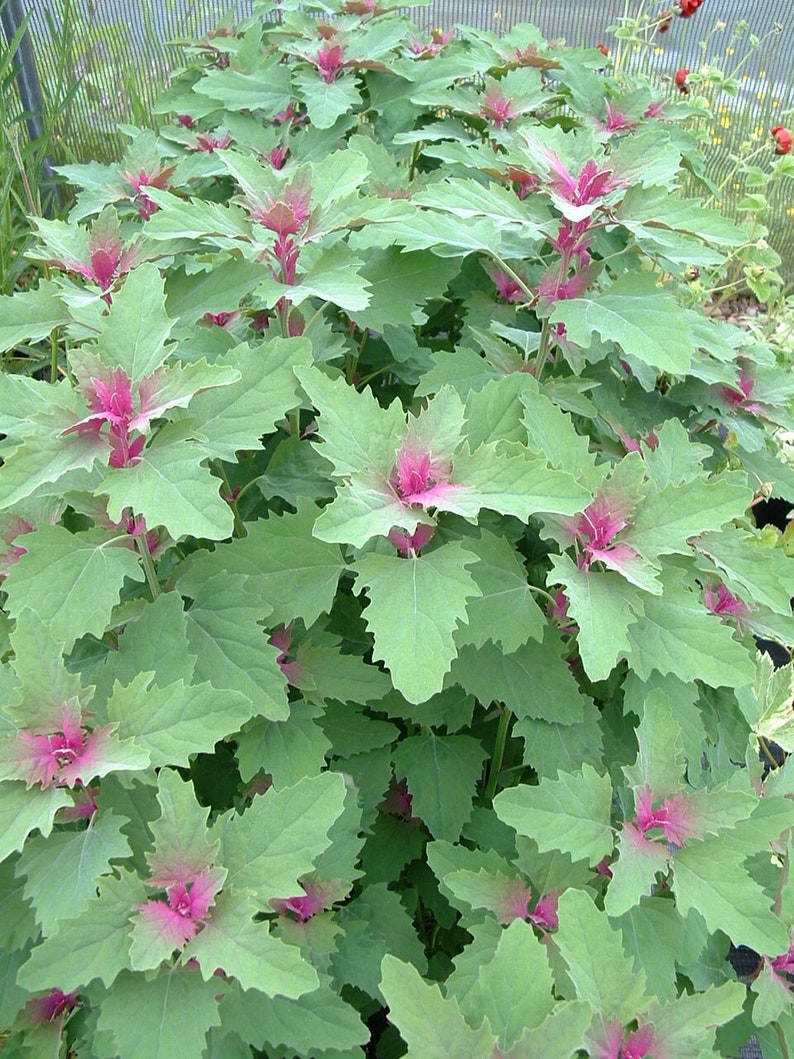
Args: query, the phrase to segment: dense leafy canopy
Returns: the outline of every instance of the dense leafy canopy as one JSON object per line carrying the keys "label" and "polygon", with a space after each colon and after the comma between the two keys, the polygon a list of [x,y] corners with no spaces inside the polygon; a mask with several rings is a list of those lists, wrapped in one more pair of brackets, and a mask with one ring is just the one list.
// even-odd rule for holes
{"label": "dense leafy canopy", "polygon": [[[4,1056],[55,1055],[94,1059],[390,1057],[493,1059],[730,1055],[757,1028],[769,1059],[794,1049],[791,828],[792,675],[757,656],[755,634],[791,645],[794,572],[779,533],[754,525],[753,502],[791,484],[778,428],[792,429],[794,386],[776,381],[772,351],[705,318],[686,279],[690,263],[714,268],[749,236],[698,202],[674,195],[682,167],[698,172],[697,142],[682,124],[690,106],[613,75],[601,51],[550,46],[527,24],[502,37],[473,29],[424,37],[391,0],[283,0],[193,46],[161,109],[176,118],[158,134],[134,128],[120,164],[63,167],[80,191],[69,221],[41,221],[33,256],[49,263],[48,279],[0,303],[2,348],[51,339],[61,353],[52,381],[14,373],[0,377],[0,513],[3,663],[0,679],[0,1045]],[[731,944],[754,950],[761,972],[747,994],[727,958]]]}

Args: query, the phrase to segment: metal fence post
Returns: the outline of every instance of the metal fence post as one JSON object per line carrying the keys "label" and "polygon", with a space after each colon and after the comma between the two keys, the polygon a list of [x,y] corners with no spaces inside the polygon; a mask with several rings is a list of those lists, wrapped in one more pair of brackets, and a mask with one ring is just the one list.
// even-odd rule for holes
{"label": "metal fence post", "polygon": [[[33,49],[27,27],[22,33],[14,60],[15,74],[19,96],[23,109],[30,143],[37,140],[43,135],[43,98]],[[22,7],[20,0],[6,0],[0,7],[0,22],[8,46],[24,24],[27,16]],[[44,203],[45,213],[49,213],[53,204],[59,205],[60,197],[49,154],[41,159],[42,179],[52,188]]]}

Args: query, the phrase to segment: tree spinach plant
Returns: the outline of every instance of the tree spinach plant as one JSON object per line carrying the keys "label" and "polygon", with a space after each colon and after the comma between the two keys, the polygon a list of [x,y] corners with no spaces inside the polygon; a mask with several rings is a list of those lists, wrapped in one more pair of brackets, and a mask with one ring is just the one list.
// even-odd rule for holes
{"label": "tree spinach plant", "polygon": [[700,164],[684,101],[609,75],[602,51],[554,46],[527,24],[502,37],[472,29],[423,36],[391,0],[285,1],[198,43],[161,107],[176,117],[161,135],[126,127],[130,145],[119,164],[63,167],[80,190],[68,221],[38,220],[34,257],[48,266],[39,286],[0,301],[0,345],[22,358],[47,343],[49,368],[1,377],[3,662],[0,672],[0,1019],[3,1056],[55,1055],[94,1059],[352,1059],[357,1056],[486,1059],[734,1056],[754,1032],[769,1059],[794,1049],[792,913],[792,667],[774,670],[755,637],[791,644],[794,569],[776,529],[756,525],[752,508],[765,495],[794,496],[794,472],[779,434],[791,430],[794,383],[759,339],[706,317],[690,294],[690,269],[713,270],[749,238],[741,228],[676,189]]}

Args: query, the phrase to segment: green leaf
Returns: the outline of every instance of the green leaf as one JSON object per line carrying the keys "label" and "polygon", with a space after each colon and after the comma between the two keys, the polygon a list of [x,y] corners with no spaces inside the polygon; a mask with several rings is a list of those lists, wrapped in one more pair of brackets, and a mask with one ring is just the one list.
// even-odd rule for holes
{"label": "green leaf", "polygon": [[746,997],[745,987],[740,982],[725,982],[696,993],[683,993],[675,1002],[663,1005],[653,1003],[646,1014],[657,1029],[660,1050],[672,1055],[716,1054],[716,1049],[712,1050],[714,1043],[714,1028],[729,1022],[741,1013]]}
{"label": "green leaf", "polygon": [[108,718],[117,722],[119,735],[133,740],[136,745],[148,751],[154,768],[169,764],[187,764],[191,754],[211,751],[218,740],[239,730],[251,717],[254,710],[249,697],[235,690],[217,689],[207,682],[188,686],[181,680],[164,688],[154,685],[154,672],[141,672],[126,688],[115,684],[107,706]]}
{"label": "green leaf", "polygon": [[554,778],[558,772],[572,772],[586,762],[601,770],[604,750],[600,713],[593,703],[586,701],[584,705],[584,717],[582,721],[571,724],[551,723],[541,719],[524,718],[516,720],[511,733],[524,741],[523,763],[532,767],[541,778],[549,777]]}
{"label": "green leaf", "polygon": [[177,441],[167,444],[150,446],[141,455],[139,462],[130,467],[110,469],[99,489],[108,496],[108,512],[113,521],[120,521],[125,508],[130,507],[137,514],[144,516],[149,527],[164,526],[175,540],[188,535],[218,540],[230,537],[233,529],[233,516],[230,507],[219,496],[216,480],[200,465],[205,456],[195,442]]}
{"label": "green leaf", "polygon": [[[523,371],[512,371],[496,379],[489,380],[480,388],[470,390],[466,395],[465,407],[466,431],[470,449],[474,451],[487,442],[507,441],[525,445],[527,440],[527,431],[522,420],[522,397],[525,391],[535,383],[532,377]],[[506,351],[510,348],[489,333],[484,333],[473,328],[472,333],[487,353],[491,344],[496,343],[498,348]],[[530,449],[535,450],[535,446],[530,445]]]}
{"label": "green leaf", "polygon": [[106,440],[91,432],[73,434],[62,438],[57,434],[69,424],[64,421],[53,425],[52,432],[39,432],[6,456],[0,475],[3,510],[13,509],[21,501],[34,496],[62,496],[66,490],[90,488],[94,481],[89,472],[98,459],[106,459],[108,451]]}
{"label": "green leaf", "polygon": [[670,863],[670,859],[666,846],[659,842],[646,840],[633,828],[628,830],[624,827],[618,836],[618,860],[611,865],[612,875],[604,902],[605,910],[610,917],[620,916],[636,907],[642,898],[650,895],[655,888],[657,873],[667,874]]}
{"label": "green leaf", "polygon": [[674,715],[672,706],[666,694],[658,689],[654,689],[644,698],[642,719],[636,730],[638,752],[636,762],[623,770],[628,782],[635,790],[647,786],[659,800],[676,793],[681,787],[685,769],[681,740],[681,727]]}
{"label": "green leaf", "polygon": [[477,871],[465,869],[449,872],[443,876],[444,889],[450,892],[456,906],[463,911],[483,908],[493,913],[499,923],[504,924],[517,921],[522,912],[526,915],[532,889],[505,860],[499,870],[493,873],[482,867]]}
{"label": "green leaf", "polygon": [[216,994],[220,991],[217,981],[204,982],[196,971],[169,968],[154,978],[128,971],[121,972],[103,999],[99,1015],[98,1029],[113,1034],[118,1055],[128,1059],[172,1059],[177,1055],[186,1059],[200,1059],[204,1050],[206,1034],[210,1027],[220,1025]]}
{"label": "green leaf", "polygon": [[494,701],[501,702],[519,718],[532,717],[563,725],[575,724],[582,721],[585,701],[567,664],[561,658],[563,647],[559,634],[547,623],[543,631],[543,644],[534,640],[524,644],[511,654],[506,654],[493,644],[487,644],[478,650],[463,648],[451,668],[449,681],[458,683],[485,704]]}
{"label": "green leaf", "polygon": [[86,830],[79,832],[64,832],[46,837],[38,837],[27,843],[17,866],[17,874],[26,876],[25,895],[33,901],[39,922],[45,935],[52,934],[57,928],[61,919],[67,919],[83,912],[96,892],[96,879],[111,871],[110,860],[126,858],[131,851],[127,840],[119,831],[125,820],[111,813],[101,811]]}
{"label": "green leaf", "polygon": [[212,840],[207,828],[208,810],[197,803],[193,785],[184,781],[175,769],[161,769],[158,775],[157,800],[161,810],[160,815],[151,826],[155,849],[146,855],[151,878],[158,880],[171,876],[191,880],[215,862],[219,846],[218,839]]}
{"label": "green leaf", "polygon": [[425,982],[414,967],[388,954],[383,960],[381,988],[390,1012],[390,1019],[396,1025],[408,1047],[407,1055],[413,1059],[449,1059],[450,1055],[465,1056],[469,1059],[489,1059],[493,1051],[494,1038],[486,1019],[477,1031],[468,1026],[454,997],[444,997],[438,985]]}
{"label": "green leaf", "polygon": [[569,605],[568,613],[578,626],[577,640],[584,668],[592,681],[605,679],[619,659],[628,653],[631,645],[627,630],[643,615],[638,590],[615,571],[580,570],[568,555],[551,556],[552,570],[548,578],[548,584],[559,582],[564,588]]}
{"label": "green leaf", "polygon": [[506,654],[511,654],[530,639],[541,640],[543,633],[545,619],[531,592],[525,568],[515,550],[506,540],[486,531],[482,531],[479,540],[469,539],[462,541],[464,548],[474,553],[480,561],[469,571],[482,594],[468,602],[469,624],[460,629],[455,639],[459,648],[469,644],[480,649],[488,640],[501,644]]}
{"label": "green leaf", "polygon": [[459,270],[453,261],[445,262],[427,251],[402,253],[394,246],[375,248],[364,254],[366,268],[365,275],[370,291],[370,301],[367,307],[356,311],[356,323],[359,328],[365,328],[382,333],[387,325],[394,326],[402,324],[411,327],[425,322],[428,314],[422,309],[431,300],[441,298],[448,283]]}
{"label": "green leaf", "polygon": [[225,973],[237,979],[243,989],[255,989],[270,997],[277,996],[297,998],[317,988],[319,981],[316,971],[302,956],[298,948],[286,944],[269,933],[268,924],[252,920],[259,908],[244,895],[223,892],[212,908],[209,921],[184,949],[183,960],[198,959],[203,978],[211,983],[216,968],[221,967]]}
{"label": "green leaf", "polygon": [[247,536],[216,548],[214,552],[200,552],[179,569],[179,588],[184,594],[197,597],[208,580],[217,576],[229,577],[242,574],[248,577],[246,589],[260,597],[260,618],[268,614],[270,624],[289,623],[299,616],[309,628],[322,613],[330,613],[340,576],[345,567],[340,547],[314,539],[312,533],[319,509],[311,501],[305,500],[298,504],[298,512],[247,524]]}
{"label": "green leaf", "polygon": [[259,714],[272,720],[284,720],[289,712],[285,690],[286,680],[277,663],[278,650],[267,642],[265,632],[260,623],[268,609],[261,596],[249,588],[249,580],[242,575],[218,574],[209,578],[198,588],[192,605],[187,614],[187,637],[191,650],[198,658],[195,674],[196,679],[204,680],[222,692],[231,691],[245,697],[250,704],[249,715]]}
{"label": "green leaf", "polygon": [[331,967],[336,985],[341,990],[345,987],[355,987],[374,997],[381,998],[379,989],[382,959],[388,954],[423,970],[427,961],[410,916],[397,893],[387,889],[386,883],[369,883],[360,895],[340,909],[336,917],[340,930],[336,951],[331,958]]}
{"label": "green leaf", "polygon": [[616,215],[624,225],[634,232],[640,225],[655,230],[670,230],[688,233],[695,236],[700,240],[712,242],[722,246],[738,246],[746,241],[746,234],[730,219],[717,210],[703,207],[696,199],[688,199],[670,195],[667,189],[660,186],[651,188],[636,186],[630,187],[616,211]]}
{"label": "green leaf", "polygon": [[30,607],[47,624],[54,639],[68,649],[79,636],[89,632],[101,638],[109,623],[112,610],[119,600],[119,594],[125,578],[142,582],[144,575],[136,552],[120,544],[127,541],[126,536],[108,539],[107,532],[99,528],[75,534],[59,526],[42,525],[32,534],[27,534],[25,540],[26,553],[10,570],[4,585],[8,593],[8,612],[17,618],[24,607]]}
{"label": "green leaf", "polygon": [[319,988],[295,1001],[280,997],[270,998],[255,990],[244,992],[235,987],[231,988],[223,999],[220,1008],[224,1028],[238,1032],[246,1041],[255,1042],[255,1046],[285,1049],[289,1053],[297,1050],[305,1054],[316,1051],[317,1042],[322,1041],[324,1053],[328,1049],[337,1049],[340,1057],[346,1054],[356,1054],[355,1049],[369,1039],[370,1031],[362,1022],[356,1010],[342,1000],[338,993],[323,980]]}
{"label": "green leaf", "polygon": [[709,481],[698,478],[686,483],[672,484],[653,492],[638,504],[627,540],[649,558],[661,554],[691,554],[688,539],[698,534],[717,529],[734,518],[741,517],[752,498],[745,474],[737,472],[723,474]]}
{"label": "green leaf", "polygon": [[300,305],[309,298],[317,298],[334,303],[348,313],[352,314],[368,307],[370,299],[366,277],[363,273],[364,262],[352,253],[347,244],[338,243],[332,246],[307,252],[303,255],[310,266],[294,285],[281,284],[271,279],[262,280],[255,293],[270,306],[275,306],[281,297],[287,297],[295,305]]}
{"label": "green leaf", "polygon": [[571,1001],[558,1004],[550,1015],[536,1028],[526,1030],[513,1049],[504,1054],[504,1059],[523,1059],[527,1056],[550,1054],[568,1057],[580,1050],[588,1025],[592,1022],[593,1012],[589,1004],[582,1001]]}
{"label": "green leaf", "polygon": [[[678,994],[676,978],[677,971],[676,962],[682,962],[686,924],[672,900],[656,897],[644,897],[620,918],[619,925],[623,935],[623,947],[626,954],[632,956],[636,973],[646,972],[648,987],[660,1001],[667,1002],[675,1000]],[[610,890],[614,882],[614,877],[610,884]]]}
{"label": "green leaf", "polygon": [[772,900],[751,878],[742,864],[742,856],[729,840],[729,833],[725,832],[717,837],[694,842],[675,853],[673,888],[681,915],[686,915],[691,907],[699,911],[711,931],[720,930],[726,933],[736,945],[746,945],[762,953],[777,953],[786,951],[788,944],[787,926],[771,910]]}
{"label": "green leaf", "polygon": [[614,342],[627,354],[659,371],[677,375],[685,374],[690,364],[693,350],[688,319],[671,295],[658,286],[655,276],[649,273],[625,273],[604,292],[584,298],[569,299],[558,302],[550,317],[551,324],[565,323],[568,340],[586,349],[591,345],[593,332],[598,333],[602,340]]}
{"label": "green leaf", "polygon": [[551,469],[545,459],[534,455],[516,443],[501,442],[481,444],[472,454],[466,446],[455,457],[450,483],[466,486],[471,496],[454,497],[454,510],[467,517],[475,517],[482,506],[507,515],[514,515],[524,522],[540,511],[573,516],[592,500],[590,492],[578,483],[570,473]]}
{"label": "green leaf", "polygon": [[705,572],[716,570],[729,589],[749,603],[768,607],[776,613],[788,616],[791,612],[790,598],[794,593],[794,561],[777,547],[771,547],[759,531],[728,525],[719,532],[705,533],[695,542],[699,560],[698,567]]}
{"label": "green leaf", "polygon": [[347,543],[356,548],[361,548],[375,536],[387,536],[393,527],[399,527],[408,533],[413,533],[421,523],[427,523],[429,517],[423,509],[418,508],[414,510],[404,505],[384,476],[371,472],[367,474],[358,474],[338,489],[335,501],[326,506],[317,520],[314,531],[316,538],[331,543]]}
{"label": "green leaf", "polygon": [[332,745],[315,719],[319,711],[304,702],[290,702],[288,718],[281,722],[258,720],[247,726],[237,738],[237,756],[243,781],[250,782],[262,769],[271,776],[276,787],[280,788],[294,785],[306,776],[319,775],[325,766],[325,758]]}
{"label": "green leaf", "polygon": [[0,944],[5,952],[9,952],[22,948],[37,932],[35,915],[29,901],[25,899],[23,892],[23,882],[15,873],[17,858],[11,856],[0,863]]}
{"label": "green leaf", "polygon": [[53,396],[71,398],[71,390],[68,383],[64,381],[54,387],[50,384],[38,379],[7,373],[0,374],[0,429],[12,439],[36,433],[36,423],[40,413],[46,415],[50,412]]}
{"label": "green leaf", "polygon": [[165,361],[170,351],[166,344],[174,323],[165,313],[164,282],[157,264],[145,263],[130,271],[121,288],[114,296],[110,311],[104,319],[102,332],[92,348],[109,367],[122,367],[135,387],[143,376],[149,375]]}
{"label": "green leaf", "polygon": [[189,416],[204,450],[213,456],[231,462],[235,461],[237,451],[257,448],[263,435],[271,432],[275,424],[300,403],[298,383],[292,370],[294,366],[308,366],[312,361],[311,344],[302,338],[283,339],[277,338],[253,349],[245,344],[239,345],[214,363],[232,366],[242,375],[241,380],[220,390],[209,390],[196,395],[190,402]]}
{"label": "green leaf", "polygon": [[483,1014],[498,1037],[500,1049],[508,1049],[519,1040],[525,1029],[539,1026],[555,1006],[552,990],[552,977],[546,954],[546,948],[535,936],[532,926],[521,920],[516,920],[503,931],[493,958],[482,967],[474,989],[469,992],[461,1004],[470,1022],[476,1023]]}
{"label": "green leaf", "polygon": [[41,280],[37,289],[28,291],[17,291],[11,296],[0,296],[0,318],[4,322],[0,326],[0,350],[4,351],[12,349],[18,342],[35,343],[48,337],[55,328],[70,322],[71,318],[61,299],[59,287],[51,280]]}
{"label": "green leaf", "polygon": [[319,722],[333,748],[333,756],[345,758],[357,753],[361,753],[391,745],[399,735],[399,729],[393,723],[375,719],[354,706],[348,704],[328,703],[325,707]]}
{"label": "green leaf", "polygon": [[271,898],[285,898],[302,893],[297,880],[312,870],[315,860],[330,845],[329,830],[344,808],[345,786],[342,775],[327,772],[318,776],[304,779],[294,786],[278,790],[271,788],[265,795],[257,797],[242,816],[225,816],[216,825],[222,844],[221,862],[228,868],[227,884],[238,890],[250,888],[263,908]]}
{"label": "green leaf", "polygon": [[264,271],[262,263],[249,261],[238,258],[228,258],[224,260],[213,260],[205,272],[188,272],[184,267],[175,269],[168,274],[165,285],[166,305],[170,316],[188,322],[198,321],[207,313],[216,313],[236,310],[241,300],[254,289],[261,279]]}
{"label": "green leaf", "polygon": [[552,467],[572,473],[582,484],[595,491],[603,478],[603,469],[597,467],[595,454],[590,452],[588,438],[578,433],[569,414],[552,402],[547,395],[536,387],[526,386],[519,397],[524,410],[521,421],[526,429],[530,448],[545,455]]}
{"label": "green leaf", "polygon": [[394,764],[397,777],[405,777],[412,797],[412,813],[422,819],[436,838],[456,842],[463,827],[470,817],[476,785],[482,774],[482,766],[487,755],[479,741],[469,736],[454,735],[438,736],[431,732],[425,736],[412,736],[403,740],[394,751]]}
{"label": "green leaf", "polygon": [[134,905],[147,899],[142,881],[125,872],[119,880],[111,876],[102,879],[98,897],[91,899],[84,914],[74,918],[62,920],[57,931],[33,949],[30,958],[20,970],[19,984],[33,992],[56,986],[65,991],[79,990],[98,977],[108,989],[121,970],[129,967],[130,919]]}
{"label": "green leaf", "polygon": [[102,667],[92,674],[92,682],[97,688],[92,701],[93,707],[106,702],[112,690],[114,682],[126,687],[136,678],[143,668],[154,673],[154,683],[159,687],[165,687],[181,679],[188,683],[192,681],[197,659],[189,650],[186,619],[183,600],[178,592],[163,592],[152,603],[147,603],[138,617],[127,622],[117,642],[117,649],[108,654]]}
{"label": "green leaf", "polygon": [[600,776],[593,767],[585,764],[580,773],[561,773],[556,780],[543,780],[535,787],[523,784],[503,791],[494,798],[494,808],[499,819],[513,827],[520,834],[530,836],[542,851],[555,849],[570,853],[574,860],[583,859],[593,866],[612,851],[611,810],[612,786],[608,775]]}
{"label": "green leaf", "polygon": [[316,72],[305,69],[296,69],[292,76],[293,85],[298,96],[306,105],[309,120],[317,129],[330,129],[338,118],[352,111],[362,104],[362,98],[353,78],[343,76],[329,82],[324,81]]}
{"label": "green leaf", "polygon": [[788,981],[776,972],[769,963],[764,962],[759,974],[752,982],[749,988],[756,995],[752,1010],[752,1018],[755,1025],[760,1027],[776,1021],[783,1015],[791,1011],[792,1000]]}
{"label": "green leaf", "polygon": [[61,807],[73,804],[66,790],[56,787],[28,789],[22,781],[0,782],[0,861],[4,860],[9,854],[22,849],[26,838],[34,829],[38,829],[43,837],[48,836],[52,830],[55,814]]}
{"label": "green leaf", "polygon": [[631,647],[629,654],[630,664],[640,680],[647,680],[654,669],[663,675],[672,673],[684,682],[701,680],[715,687],[724,686],[739,687],[753,680],[754,665],[747,648],[732,638],[732,630],[706,609],[697,596],[681,583],[681,571],[673,570],[663,576],[664,596],[646,596],[644,600],[644,620],[631,625],[627,632]]}
{"label": "green leaf", "polygon": [[643,447],[643,453],[646,473],[660,490],[670,485],[676,485],[703,477],[703,462],[710,454],[710,447],[691,441],[688,431],[678,419],[670,419],[654,430],[657,441],[656,448]]}
{"label": "green leaf", "polygon": [[449,542],[440,548],[417,557],[407,558],[370,553],[356,563],[354,567],[358,575],[357,592],[366,588],[370,603],[363,613],[367,626],[375,637],[375,657],[384,661],[390,671],[394,685],[410,702],[421,703],[442,688],[444,675],[456,653],[453,636],[458,624],[466,623],[466,600],[479,594],[480,590],[466,568],[477,559],[458,542]]}
{"label": "green leaf", "polygon": [[282,439],[276,448],[264,472],[257,481],[257,487],[268,501],[278,496],[294,507],[298,507],[304,499],[319,500],[332,498],[336,491],[328,476],[329,466],[312,444],[291,435]]}
{"label": "green leaf", "polygon": [[541,225],[530,216],[527,208],[511,190],[494,183],[484,184],[478,180],[451,177],[436,181],[426,188],[413,195],[412,200],[422,206],[438,210],[466,221],[478,217],[485,218],[502,228],[510,229],[529,245],[542,243]]}
{"label": "green leaf", "polygon": [[175,237],[201,239],[208,236],[207,241],[225,247],[229,246],[229,240],[235,247],[241,237],[250,239],[250,227],[241,208],[233,205],[224,205],[200,200],[186,201],[167,191],[149,186],[146,194],[161,208],[146,224],[147,236],[156,240],[168,240]]}
{"label": "green leaf", "polygon": [[5,1026],[9,1026],[14,1022],[17,1015],[23,1008],[29,998],[28,994],[17,985],[16,979],[19,968],[26,958],[27,952],[21,949],[9,950],[4,948],[0,956],[0,1022]]}
{"label": "green leaf", "polygon": [[271,60],[250,73],[232,68],[206,70],[193,87],[193,91],[220,103],[230,111],[262,111],[269,117],[286,108],[291,98],[289,68]]}
{"label": "green leaf", "polygon": [[794,726],[791,707],[793,695],[791,664],[776,669],[767,654],[761,653],[756,662],[756,677],[751,688],[740,689],[737,694],[740,707],[745,718],[757,735],[772,740],[789,752],[794,748]]}
{"label": "green leaf", "polygon": [[341,378],[331,379],[320,371],[297,368],[295,372],[304,390],[320,414],[320,432],[324,442],[318,449],[322,456],[333,464],[335,474],[341,477],[373,467],[389,470],[394,466],[399,437],[405,432],[405,417],[399,401],[394,401],[385,409],[380,406],[369,389],[358,392]]}
{"label": "green leaf", "polygon": [[646,976],[644,970],[636,971],[624,953],[620,933],[612,928],[605,914],[597,909],[592,899],[582,890],[569,889],[561,895],[558,905],[559,927],[555,939],[579,998],[585,1000],[605,1019],[616,1016],[623,1022],[633,1018],[647,1006],[646,993]]}

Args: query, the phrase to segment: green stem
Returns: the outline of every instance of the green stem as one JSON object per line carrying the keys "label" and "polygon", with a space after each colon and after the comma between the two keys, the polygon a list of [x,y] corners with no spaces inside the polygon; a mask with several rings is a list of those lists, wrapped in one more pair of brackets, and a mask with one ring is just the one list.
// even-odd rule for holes
{"label": "green stem", "polygon": [[532,291],[521,278],[500,256],[490,251],[490,255],[498,267],[509,276],[512,280],[518,284],[522,291],[527,296],[527,301],[531,303],[535,300],[535,295]]}
{"label": "green stem", "polygon": [[762,752],[769,762],[772,769],[775,770],[779,768],[779,764],[774,757],[764,737],[759,735],[758,740],[759,745]]}
{"label": "green stem", "polygon": [[57,336],[58,330],[56,327],[51,334],[51,350],[50,373],[50,383],[53,384],[57,381],[58,357],[58,341]]}
{"label": "green stem", "polygon": [[789,1059],[789,1053],[784,1032],[778,1022],[776,1022],[775,1027],[781,1054],[784,1059]]}
{"label": "green stem", "polygon": [[555,599],[548,591],[530,584],[527,586],[530,591],[547,599],[552,606],[556,605]]}
{"label": "green stem", "polygon": [[789,856],[786,854],[781,870],[781,874],[776,893],[775,901],[773,905],[773,911],[775,915],[780,916],[781,912],[783,895],[787,885],[789,876]]}
{"label": "green stem", "polygon": [[233,491],[224,469],[220,461],[216,461],[212,464],[214,469],[221,479],[224,487],[226,497],[233,514],[235,533],[238,538],[243,538],[247,536],[247,530],[240,516],[237,504],[240,494],[238,494],[237,498],[233,498]]}
{"label": "green stem", "polygon": [[416,141],[412,149],[409,161],[408,172],[408,179],[410,183],[414,180],[416,173],[416,165],[419,156],[420,150],[423,145],[420,141]]}
{"label": "green stem", "polygon": [[331,303],[330,301],[325,301],[315,312],[304,327],[303,334],[305,337],[317,320]]}
{"label": "green stem", "polygon": [[492,800],[496,792],[499,774],[502,768],[507,737],[512,716],[512,712],[502,704],[490,765],[485,795],[488,800]]}
{"label": "green stem", "polygon": [[266,473],[257,476],[250,480],[243,486],[241,488],[236,501],[238,504],[246,492],[259,481],[266,477]]}
{"label": "green stem", "polygon": [[548,318],[543,318],[539,347],[533,371],[534,378],[539,382],[543,372],[548,355],[550,334],[550,324]]}
{"label": "green stem", "polygon": [[359,341],[354,355],[346,358],[346,379],[349,384],[354,385],[353,381],[356,375],[361,354],[369,337],[369,328],[365,328]]}
{"label": "green stem", "polygon": [[282,337],[289,338],[289,319],[292,306],[290,301],[285,297],[283,297],[277,313],[279,323]]}
{"label": "green stem", "polygon": [[141,559],[145,574],[152,596],[154,601],[161,595],[161,590],[150,552],[149,551],[146,540],[146,533],[134,538]]}
{"label": "green stem", "polygon": [[360,378],[358,388],[363,388],[364,385],[379,375],[389,372],[393,366],[393,362],[390,362],[389,364],[379,368],[367,375]]}

